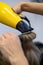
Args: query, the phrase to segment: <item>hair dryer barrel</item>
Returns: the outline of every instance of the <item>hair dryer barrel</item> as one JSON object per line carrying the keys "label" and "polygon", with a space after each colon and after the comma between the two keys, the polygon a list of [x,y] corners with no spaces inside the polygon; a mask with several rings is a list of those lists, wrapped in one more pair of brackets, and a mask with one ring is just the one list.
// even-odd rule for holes
{"label": "hair dryer barrel", "polygon": [[16,28],[16,25],[21,21],[23,20],[19,17],[19,15],[14,12],[13,11],[10,6],[9,6],[6,4],[2,2],[0,2],[0,22],[10,26]]}

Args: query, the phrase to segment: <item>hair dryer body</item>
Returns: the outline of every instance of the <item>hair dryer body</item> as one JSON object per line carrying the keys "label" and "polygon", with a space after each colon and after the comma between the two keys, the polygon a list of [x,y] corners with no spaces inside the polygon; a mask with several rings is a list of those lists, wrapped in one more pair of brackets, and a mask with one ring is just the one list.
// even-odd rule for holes
{"label": "hair dryer body", "polygon": [[13,11],[10,6],[9,6],[6,4],[2,2],[0,2],[0,22],[13,27],[16,28],[17,23],[21,21],[22,20],[19,16],[19,15],[14,12]]}

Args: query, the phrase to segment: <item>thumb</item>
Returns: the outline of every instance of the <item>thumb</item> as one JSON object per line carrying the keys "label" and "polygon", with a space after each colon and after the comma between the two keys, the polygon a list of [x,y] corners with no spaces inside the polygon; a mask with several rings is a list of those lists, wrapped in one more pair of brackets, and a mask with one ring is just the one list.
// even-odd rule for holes
{"label": "thumb", "polygon": [[20,8],[16,8],[12,7],[11,8],[15,13],[20,14],[22,11],[21,12]]}

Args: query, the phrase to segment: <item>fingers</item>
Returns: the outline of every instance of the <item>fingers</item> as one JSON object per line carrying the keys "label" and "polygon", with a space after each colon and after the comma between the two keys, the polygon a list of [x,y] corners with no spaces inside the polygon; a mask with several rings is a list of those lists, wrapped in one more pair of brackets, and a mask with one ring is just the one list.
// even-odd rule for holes
{"label": "fingers", "polygon": [[2,45],[7,46],[11,46],[9,45],[14,46],[15,44],[15,47],[20,46],[21,46],[21,43],[18,36],[12,33],[8,32],[6,33],[5,33],[1,35],[0,36],[0,47]]}
{"label": "fingers", "polygon": [[0,35],[0,47],[5,44],[4,42],[6,38],[2,35]]}
{"label": "fingers", "polygon": [[7,32],[3,34],[2,34],[5,39],[6,37],[6,39],[12,36],[9,34],[11,33]]}
{"label": "fingers", "polygon": [[5,44],[5,41],[7,43],[8,42],[15,41],[16,40],[17,42],[18,36],[12,33],[8,32],[6,33],[5,33],[1,35],[0,36],[0,45]]}
{"label": "fingers", "polygon": [[0,36],[0,41],[8,39],[12,39],[10,38],[14,39],[15,38],[17,40],[20,38],[16,35],[10,32],[7,32],[1,35]]}
{"label": "fingers", "polygon": [[4,38],[8,39],[9,37],[10,39],[15,37],[16,38],[18,36],[10,32],[5,32],[7,33],[2,34]]}
{"label": "fingers", "polygon": [[3,41],[4,38],[3,35],[0,35],[0,41]]}

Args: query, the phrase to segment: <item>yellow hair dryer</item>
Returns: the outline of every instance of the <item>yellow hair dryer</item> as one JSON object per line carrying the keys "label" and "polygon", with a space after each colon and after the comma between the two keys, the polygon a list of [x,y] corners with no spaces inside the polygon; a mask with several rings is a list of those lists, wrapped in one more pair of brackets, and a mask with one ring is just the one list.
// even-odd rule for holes
{"label": "yellow hair dryer", "polygon": [[[30,22],[29,24],[29,26],[24,22],[22,18],[26,19],[28,22],[29,22],[26,18],[27,17],[23,18],[25,17],[21,17],[12,10],[10,6],[2,2],[0,2],[0,22],[7,25],[17,29],[22,32],[29,32],[27,31],[32,30],[31,25],[30,27]],[[31,28],[31,29],[30,30],[30,28]]]}

